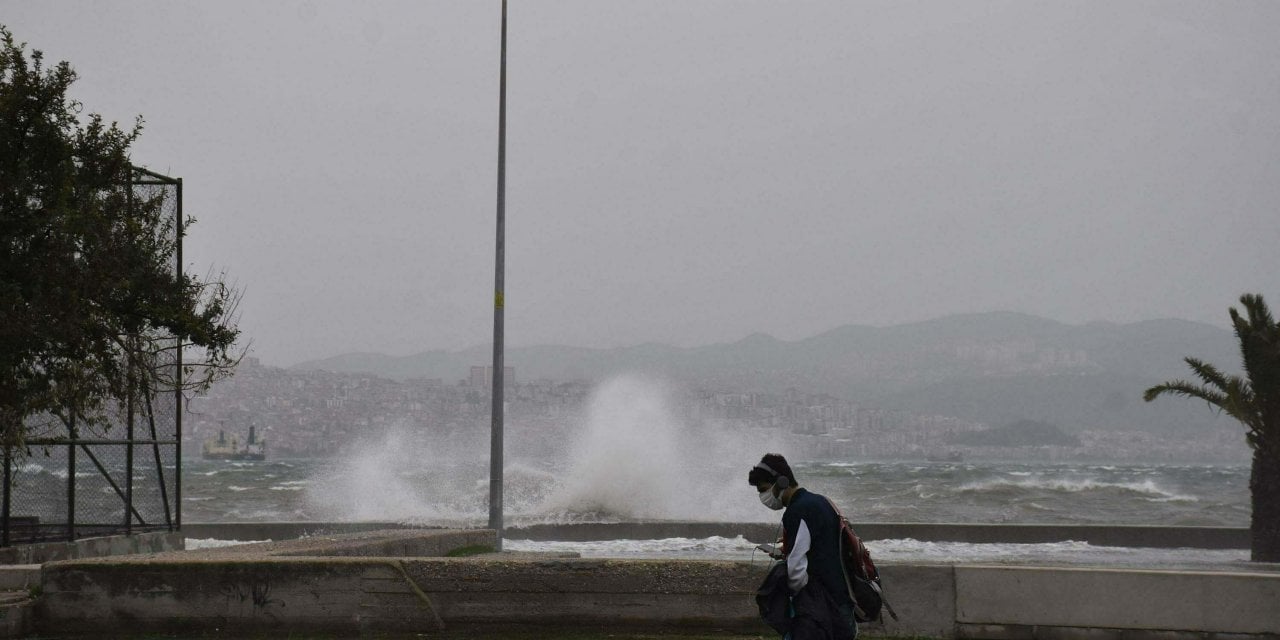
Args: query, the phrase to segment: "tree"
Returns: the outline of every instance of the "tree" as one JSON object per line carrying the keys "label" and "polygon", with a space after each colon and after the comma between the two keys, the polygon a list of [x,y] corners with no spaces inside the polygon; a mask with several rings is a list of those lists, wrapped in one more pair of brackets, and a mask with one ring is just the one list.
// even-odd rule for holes
{"label": "tree", "polygon": [[1240,299],[1244,315],[1232,307],[1229,312],[1240,345],[1245,376],[1227,375],[1212,365],[1190,357],[1184,360],[1203,384],[1179,380],[1167,382],[1147,389],[1143,397],[1150,402],[1163,393],[1199,399],[1241,422],[1246,427],[1246,439],[1253,451],[1250,485],[1252,506],[1251,527],[1252,561],[1280,562],[1280,329],[1260,294],[1245,294]]}
{"label": "tree", "polygon": [[143,130],[141,117],[127,131],[93,113],[81,121],[82,105],[67,95],[77,75],[66,61],[46,69],[40,51],[26,52],[7,29],[0,25],[0,445],[21,451],[28,436],[51,424],[106,430],[117,415],[158,389],[174,388],[174,352],[184,349],[184,389],[200,390],[233,369],[240,356],[234,351],[239,332],[235,325],[239,295],[219,278],[196,279],[175,270],[180,230],[195,222],[187,219],[181,228],[156,198],[136,198],[130,185],[133,169],[128,151]]}

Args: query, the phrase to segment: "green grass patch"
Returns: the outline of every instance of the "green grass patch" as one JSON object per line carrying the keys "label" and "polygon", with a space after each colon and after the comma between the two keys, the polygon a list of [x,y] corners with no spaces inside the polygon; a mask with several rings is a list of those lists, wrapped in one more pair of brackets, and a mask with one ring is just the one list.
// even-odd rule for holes
{"label": "green grass patch", "polygon": [[495,548],[487,545],[471,545],[454,549],[445,554],[445,557],[453,558],[462,557],[466,557],[495,552]]}

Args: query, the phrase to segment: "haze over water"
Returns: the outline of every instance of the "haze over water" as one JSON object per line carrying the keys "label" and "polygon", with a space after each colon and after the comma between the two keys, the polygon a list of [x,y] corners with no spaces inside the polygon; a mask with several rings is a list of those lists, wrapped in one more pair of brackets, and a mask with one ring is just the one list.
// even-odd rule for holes
{"label": "haze over water", "polygon": [[[660,382],[625,375],[598,386],[582,424],[565,424],[562,430],[529,436],[509,435],[515,442],[541,441],[533,456],[518,446],[508,446],[504,499],[509,523],[665,520],[765,522],[777,516],[760,506],[745,474],[764,451],[787,452],[785,438],[765,443],[682,421],[671,409],[668,389]],[[916,461],[854,460],[814,463],[792,456],[801,484],[834,499],[855,522],[973,522],[1248,526],[1248,467],[1244,465],[1191,465],[991,462],[935,463]],[[350,455],[333,459],[269,460],[261,463],[188,461],[183,513],[187,521],[382,520],[441,525],[479,525],[487,521],[488,433],[449,436],[393,429],[354,448]]]}

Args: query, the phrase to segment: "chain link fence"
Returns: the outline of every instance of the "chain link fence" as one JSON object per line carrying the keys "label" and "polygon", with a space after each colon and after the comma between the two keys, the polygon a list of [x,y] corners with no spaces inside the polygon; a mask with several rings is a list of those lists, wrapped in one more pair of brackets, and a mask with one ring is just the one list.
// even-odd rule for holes
{"label": "chain link fence", "polygon": [[[147,374],[134,400],[112,410],[109,425],[86,430],[49,415],[28,420],[26,450],[4,450],[3,508],[0,519],[3,546],[180,528],[181,521],[181,352],[175,338],[152,338],[145,340]],[[126,190],[127,206],[160,218],[158,228],[166,241],[174,242],[173,272],[180,277],[182,219],[181,180],[134,167]]]}

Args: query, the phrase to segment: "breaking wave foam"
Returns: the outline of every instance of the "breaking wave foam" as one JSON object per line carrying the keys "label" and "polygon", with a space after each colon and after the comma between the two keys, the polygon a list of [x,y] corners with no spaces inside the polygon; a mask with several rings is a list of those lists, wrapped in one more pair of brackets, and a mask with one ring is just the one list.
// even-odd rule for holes
{"label": "breaking wave foam", "polygon": [[1118,491],[1139,494],[1156,501],[1198,502],[1198,498],[1165,490],[1152,480],[1145,480],[1138,482],[1110,482],[1087,478],[1077,479],[1063,478],[1024,477],[1017,479],[996,479],[971,482],[958,487],[957,492],[989,493],[994,492],[1007,492],[1013,490],[1023,490],[1080,493],[1098,491]]}
{"label": "breaking wave foam", "polygon": [[[930,542],[907,538],[868,541],[866,545],[877,563],[1056,565],[1148,566],[1153,567],[1186,566],[1193,567],[1230,566],[1249,561],[1249,550],[1168,549],[1096,546],[1080,541],[1029,544],[1001,543]],[[510,551],[572,553],[591,558],[672,558],[752,561],[769,561],[756,550],[754,544],[740,536],[735,538],[714,537],[704,538],[671,538],[652,540],[614,540],[581,542],[512,540],[504,540],[504,548]]]}

